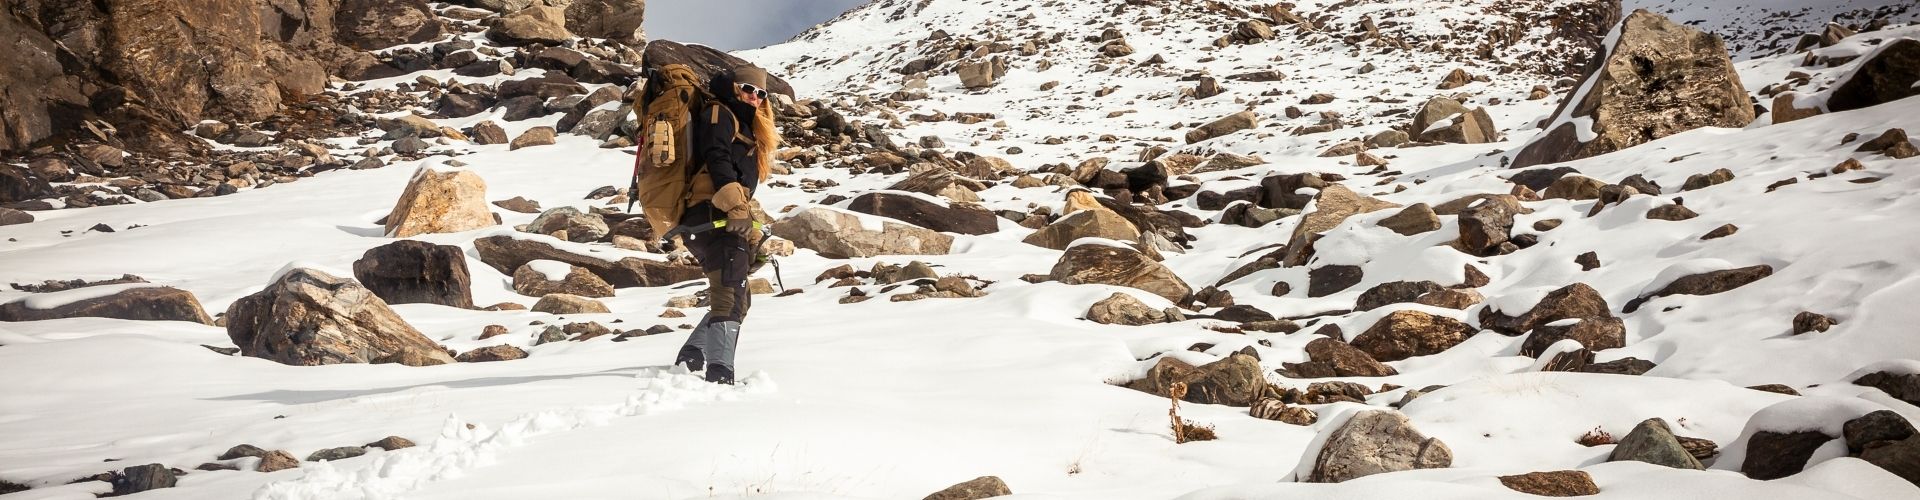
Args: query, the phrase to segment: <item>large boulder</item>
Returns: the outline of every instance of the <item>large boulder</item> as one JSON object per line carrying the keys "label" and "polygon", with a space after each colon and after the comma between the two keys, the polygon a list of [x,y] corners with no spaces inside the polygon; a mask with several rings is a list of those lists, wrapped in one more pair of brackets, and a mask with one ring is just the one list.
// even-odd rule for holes
{"label": "large boulder", "polygon": [[445,167],[437,160],[417,170],[386,219],[385,230],[389,237],[402,238],[431,233],[451,233],[483,228],[494,224],[493,215],[487,207],[485,182],[471,170]]}
{"label": "large boulder", "polygon": [[[725,52],[703,45],[688,45],[666,40],[651,40],[646,43],[643,59],[649,67],[657,67],[672,64],[684,64],[689,66],[704,79],[712,79],[716,70],[723,70],[748,64],[748,62]],[[795,97],[792,85],[775,75],[769,75],[768,92]]]}
{"label": "large boulder", "polygon": [[1675,468],[1696,470],[1703,469],[1702,463],[1685,449],[1664,420],[1659,418],[1652,418],[1641,422],[1619,441],[1609,456],[1607,461],[1638,461]]}
{"label": "large boulder", "polygon": [[1396,361],[1418,356],[1437,354],[1463,342],[1476,331],[1473,327],[1460,321],[1415,310],[1399,310],[1381,318],[1370,328],[1353,338],[1352,345],[1380,361]]}
{"label": "large boulder", "polygon": [[115,285],[101,285],[33,295],[0,305],[0,321],[31,321],[85,317],[115,318],[128,320],[187,321],[205,324],[213,323],[193,294],[184,290],[141,283]]}
{"label": "large boulder", "polygon": [[1318,338],[1308,343],[1305,350],[1310,360],[1304,363],[1287,363],[1283,365],[1301,378],[1313,378],[1327,376],[1356,377],[1367,377],[1390,376],[1398,374],[1395,369],[1380,362],[1364,351],[1335,338]]}
{"label": "large boulder", "polygon": [[1192,292],[1191,287],[1169,269],[1135,249],[1104,244],[1093,243],[1074,246],[1067,249],[1051,270],[1049,278],[1068,284],[1101,284],[1130,287],[1153,293],[1177,304],[1184,303]]}
{"label": "large boulder", "polygon": [[455,360],[443,348],[420,333],[391,310],[387,304],[360,283],[311,269],[295,268],[285,272],[264,290],[237,300],[226,311],[227,333],[243,355],[267,359],[285,364],[307,366],[344,363],[371,363],[394,362],[415,366],[450,363]]}
{"label": "large boulder", "polygon": [[1149,371],[1145,378],[1131,382],[1126,387],[1164,397],[1171,397],[1174,384],[1186,384],[1187,390],[1182,400],[1200,404],[1215,404],[1239,407],[1249,407],[1262,398],[1276,396],[1278,392],[1267,380],[1258,360],[1251,356],[1236,353],[1220,360],[1197,367],[1170,357],[1163,357]]}
{"label": "large boulder", "polygon": [[333,21],[337,29],[336,39],[347,46],[362,50],[376,50],[402,44],[425,42],[435,39],[441,34],[443,26],[425,0],[341,0]]}
{"label": "large boulder", "polygon": [[970,90],[975,90],[993,87],[1007,71],[1008,64],[1004,58],[996,57],[995,58],[962,62],[955,66],[955,72],[961,79],[964,87]]}
{"label": "large boulder", "polygon": [[566,11],[560,7],[536,5],[502,17],[499,21],[485,32],[485,36],[494,41],[508,45],[524,45],[528,44],[561,45],[574,35],[567,30]]}
{"label": "large boulder", "polygon": [[823,207],[811,207],[788,216],[771,225],[774,235],[794,242],[798,247],[812,250],[833,258],[856,258],[880,255],[943,255],[950,251],[954,237],[925,228],[875,217],[870,225],[866,218],[874,217]]}
{"label": "large boulder", "polygon": [[1920,87],[1915,86],[1916,81],[1920,81],[1920,40],[1904,38],[1889,43],[1875,52],[1841,84],[1833,90],[1827,101],[1828,110],[1836,112],[1859,109],[1902,99],[1920,94]]}
{"label": "large boulder", "polygon": [[1187,143],[1191,144],[1253,128],[1258,124],[1258,115],[1251,111],[1242,111],[1216,120],[1188,132],[1185,137]]}
{"label": "large boulder", "polygon": [[1635,10],[1614,33],[1615,45],[1607,47],[1598,67],[1581,86],[1585,93],[1570,93],[1552,116],[1548,130],[1519,151],[1510,165],[1515,168],[1566,161],[1608,153],[1700,127],[1743,127],[1755,119],[1755,110],[1728,55],[1723,41],[1717,36],[1678,24],[1646,10]]}
{"label": "large boulder", "polygon": [[557,261],[586,269],[615,287],[644,287],[663,286],[703,278],[704,274],[697,266],[632,257],[615,258],[593,254],[604,250],[585,250],[580,253],[563,249],[537,237],[522,237],[518,235],[496,235],[474,240],[475,248],[480,260],[501,273],[511,275],[529,262],[536,260]]}
{"label": "large boulder", "polygon": [[1513,195],[1497,195],[1485,199],[1459,212],[1458,223],[1459,238],[1456,242],[1457,248],[1477,256],[1488,256],[1504,253],[1510,239],[1515,216],[1527,211]]}
{"label": "large boulder", "polygon": [[0,203],[13,203],[49,197],[54,195],[53,189],[47,180],[34,175],[29,169],[7,164],[0,164]]}
{"label": "large boulder", "polygon": [[848,208],[853,211],[896,220],[935,231],[974,235],[990,234],[998,230],[999,218],[987,210],[975,207],[936,203],[915,196],[882,192],[875,192],[862,195],[853,199]]}
{"label": "large boulder", "polygon": [[353,265],[354,278],[388,304],[428,303],[463,308],[473,308],[470,277],[464,252],[456,246],[434,244],[413,240],[403,240],[367,250]]}
{"label": "large boulder", "polygon": [[1433,97],[1415,115],[1409,129],[1414,139],[1423,142],[1438,142],[1464,144],[1478,144],[1499,141],[1499,134],[1490,116],[1484,108],[1469,109],[1459,102],[1445,97]]}
{"label": "large boulder", "polygon": [[1536,327],[1567,319],[1604,318],[1612,316],[1610,307],[1598,291],[1583,283],[1574,283],[1550,292],[1529,310],[1519,314],[1490,307],[1483,310],[1479,319],[1482,327],[1510,335],[1518,335],[1533,331]]}
{"label": "large boulder", "polygon": [[1375,474],[1408,470],[1451,467],[1452,455],[1450,448],[1436,438],[1428,438],[1414,428],[1406,416],[1392,410],[1366,410],[1353,415],[1327,438],[1322,447],[1311,455],[1313,466],[1305,482],[1336,483]]}
{"label": "large boulder", "polygon": [[552,260],[534,260],[523,265],[512,273],[512,283],[514,290],[523,295],[539,297],[557,293],[592,298],[613,297],[614,288],[596,275],[584,268]]}
{"label": "large boulder", "polygon": [[644,25],[645,0],[574,0],[565,9],[565,28],[577,36],[607,39],[637,47],[645,43]]}
{"label": "large boulder", "polygon": [[1076,240],[1087,237],[1103,238],[1113,240],[1135,242],[1140,240],[1140,232],[1132,223],[1118,214],[1103,207],[1094,207],[1076,211],[1044,227],[1025,238],[1023,242],[1034,245],[1057,250],[1064,250]]}
{"label": "large boulder", "polygon": [[1312,244],[1321,233],[1334,228],[1351,216],[1392,208],[1396,208],[1400,205],[1359,194],[1340,184],[1330,184],[1321,189],[1314,199],[1313,210],[1304,215],[1300,224],[1295,227],[1287,245],[1288,251],[1284,264],[1289,267],[1304,265],[1313,254]]}

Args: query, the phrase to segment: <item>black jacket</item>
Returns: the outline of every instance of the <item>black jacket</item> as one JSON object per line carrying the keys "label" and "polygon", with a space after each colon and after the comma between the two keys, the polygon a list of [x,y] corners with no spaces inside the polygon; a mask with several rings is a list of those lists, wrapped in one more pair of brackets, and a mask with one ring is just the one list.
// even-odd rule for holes
{"label": "black jacket", "polygon": [[[756,190],[759,177],[752,123],[754,108],[736,99],[731,77],[723,73],[712,78],[708,86],[715,97],[702,109],[694,110],[692,119],[694,136],[693,152],[702,163],[707,179],[696,179],[694,191],[697,201],[686,213],[682,223],[701,222],[724,219],[724,214],[714,208],[710,197],[713,191],[737,182],[750,193]],[[710,186],[700,186],[701,181],[711,181]]]}

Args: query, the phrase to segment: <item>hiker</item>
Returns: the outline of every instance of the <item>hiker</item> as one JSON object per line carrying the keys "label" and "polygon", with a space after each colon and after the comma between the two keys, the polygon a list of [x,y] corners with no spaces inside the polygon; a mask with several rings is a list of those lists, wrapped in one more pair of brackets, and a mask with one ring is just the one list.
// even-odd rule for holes
{"label": "hiker", "polygon": [[779,142],[767,91],[768,73],[757,67],[743,66],[716,73],[707,85],[712,97],[701,109],[690,109],[693,162],[705,167],[690,179],[688,205],[677,223],[683,227],[726,222],[723,228],[684,235],[687,250],[697,259],[708,280],[709,310],[680,350],[675,362],[695,371],[704,370],[707,381],[733,384],[736,366],[734,360],[740,329],[751,303],[746,280],[754,267],[756,245],[762,237],[752,218],[752,199],[755,189],[770,173],[773,151]]}

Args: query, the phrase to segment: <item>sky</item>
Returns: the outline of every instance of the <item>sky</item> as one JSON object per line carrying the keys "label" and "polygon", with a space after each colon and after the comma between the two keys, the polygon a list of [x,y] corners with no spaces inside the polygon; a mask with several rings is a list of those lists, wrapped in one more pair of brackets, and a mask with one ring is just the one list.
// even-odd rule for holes
{"label": "sky", "polygon": [[869,0],[649,0],[646,5],[645,31],[649,39],[665,39],[685,43],[698,43],[729,51],[757,48],[785,41],[805,30],[864,3]]}

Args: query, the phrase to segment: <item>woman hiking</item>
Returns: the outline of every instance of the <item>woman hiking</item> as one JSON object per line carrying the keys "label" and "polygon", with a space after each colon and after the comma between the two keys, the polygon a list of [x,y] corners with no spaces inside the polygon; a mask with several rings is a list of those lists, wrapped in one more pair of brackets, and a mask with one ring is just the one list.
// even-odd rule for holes
{"label": "woman hiking", "polygon": [[682,227],[725,221],[724,230],[712,230],[685,235],[687,249],[697,259],[708,280],[710,309],[679,351],[675,362],[697,372],[704,369],[706,381],[732,385],[736,368],[734,361],[740,329],[750,305],[747,278],[754,266],[754,251],[761,236],[753,221],[753,192],[769,174],[774,150],[780,142],[769,100],[767,71],[751,66],[742,66],[712,76],[708,88],[714,97],[704,109],[692,110],[693,152],[706,170],[692,176],[690,204],[679,222]]}

